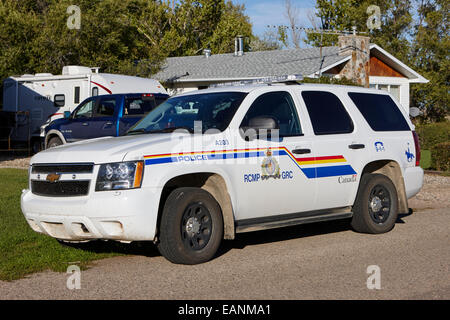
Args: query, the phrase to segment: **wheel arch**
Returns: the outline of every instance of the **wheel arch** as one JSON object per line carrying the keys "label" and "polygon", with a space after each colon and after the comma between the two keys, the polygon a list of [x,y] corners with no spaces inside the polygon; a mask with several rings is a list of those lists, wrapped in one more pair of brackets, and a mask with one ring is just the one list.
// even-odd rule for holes
{"label": "wheel arch", "polygon": [[400,166],[396,161],[392,160],[379,160],[367,163],[362,172],[361,176],[367,173],[376,173],[384,175],[388,177],[392,181],[396,188],[398,196],[398,209],[399,213],[407,213],[409,209],[404,181],[402,173]]}
{"label": "wheel arch", "polygon": [[60,138],[64,145],[65,144],[67,143],[64,137],[60,131],[52,129],[46,134],[44,144],[44,148],[47,149],[47,145],[50,139],[54,137],[56,137]]}
{"label": "wheel arch", "polygon": [[221,209],[223,218],[224,232],[223,239],[234,239],[235,235],[235,227],[232,203],[225,179],[220,174],[209,172],[201,172],[197,173],[188,173],[174,177],[167,181],[162,190],[159,204],[157,224],[159,230],[160,221],[163,209],[167,198],[172,191],[180,187],[195,187],[200,188],[210,193],[218,203]]}

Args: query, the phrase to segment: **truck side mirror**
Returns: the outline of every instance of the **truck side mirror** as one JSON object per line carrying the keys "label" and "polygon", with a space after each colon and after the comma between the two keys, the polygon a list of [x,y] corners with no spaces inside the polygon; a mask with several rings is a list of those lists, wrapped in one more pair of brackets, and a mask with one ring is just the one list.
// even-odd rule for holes
{"label": "truck side mirror", "polygon": [[64,111],[64,118],[66,118],[66,119],[70,117],[71,113],[70,111]]}

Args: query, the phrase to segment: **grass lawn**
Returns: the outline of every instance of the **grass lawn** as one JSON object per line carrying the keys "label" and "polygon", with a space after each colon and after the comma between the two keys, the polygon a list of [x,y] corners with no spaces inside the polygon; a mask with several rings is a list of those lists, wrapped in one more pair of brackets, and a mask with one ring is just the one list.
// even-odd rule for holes
{"label": "grass lawn", "polygon": [[100,241],[67,246],[62,245],[52,238],[35,232],[29,227],[20,209],[20,200],[21,190],[27,188],[27,171],[19,169],[0,169],[0,280],[12,280],[21,278],[28,274],[40,271],[47,270],[66,272],[68,265],[75,264],[85,269],[90,261],[122,254],[144,254],[149,249],[146,245],[143,249],[141,244],[126,245],[110,241],[106,242]]}

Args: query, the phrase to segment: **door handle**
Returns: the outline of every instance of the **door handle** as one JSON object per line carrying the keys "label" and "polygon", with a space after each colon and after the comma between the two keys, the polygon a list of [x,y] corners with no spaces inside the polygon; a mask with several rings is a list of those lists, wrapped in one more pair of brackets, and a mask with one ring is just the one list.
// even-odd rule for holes
{"label": "door handle", "polygon": [[85,122],[81,124],[84,126],[88,126],[90,124],[86,122]]}
{"label": "door handle", "polygon": [[114,123],[109,121],[104,124],[106,125],[111,125]]}
{"label": "door handle", "polygon": [[361,149],[365,148],[365,145],[363,144],[352,144],[348,146],[350,149]]}
{"label": "door handle", "polygon": [[292,153],[297,154],[304,154],[311,153],[311,150],[309,149],[296,149],[292,150]]}

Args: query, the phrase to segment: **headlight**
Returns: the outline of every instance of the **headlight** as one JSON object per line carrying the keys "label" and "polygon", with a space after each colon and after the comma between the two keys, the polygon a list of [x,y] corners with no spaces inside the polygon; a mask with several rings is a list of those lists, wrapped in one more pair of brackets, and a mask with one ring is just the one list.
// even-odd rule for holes
{"label": "headlight", "polygon": [[100,166],[99,172],[97,177],[96,186],[96,191],[118,190],[127,189],[140,188],[142,180],[144,164],[143,161],[139,161],[135,162],[127,162],[104,164]]}

